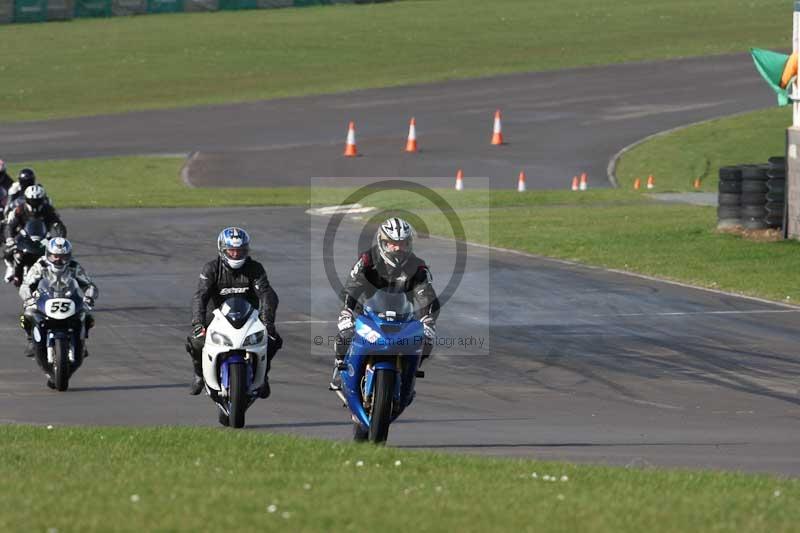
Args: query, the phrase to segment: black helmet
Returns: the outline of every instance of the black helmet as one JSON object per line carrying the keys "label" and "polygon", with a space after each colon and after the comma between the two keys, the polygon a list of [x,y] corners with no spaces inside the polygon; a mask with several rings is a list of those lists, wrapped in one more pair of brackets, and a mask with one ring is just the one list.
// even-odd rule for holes
{"label": "black helmet", "polygon": [[18,179],[20,189],[24,192],[26,188],[36,183],[36,176],[33,170],[29,168],[24,168],[19,172]]}

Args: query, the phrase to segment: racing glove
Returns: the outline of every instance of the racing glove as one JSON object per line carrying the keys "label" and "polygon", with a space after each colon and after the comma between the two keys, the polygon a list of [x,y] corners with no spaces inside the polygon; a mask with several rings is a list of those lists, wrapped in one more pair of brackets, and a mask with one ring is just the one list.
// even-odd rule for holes
{"label": "racing glove", "polygon": [[340,312],[338,319],[337,325],[339,332],[354,328],[354,317],[353,313],[350,309],[346,308]]}
{"label": "racing glove", "polygon": [[435,328],[435,322],[434,318],[430,315],[426,315],[420,319],[423,325],[423,329],[424,335],[428,341],[432,341],[436,337]]}
{"label": "racing glove", "polygon": [[95,302],[93,298],[88,296],[84,296],[83,301],[85,305],[91,309],[94,307]]}
{"label": "racing glove", "polygon": [[192,328],[192,336],[195,338],[199,338],[205,336],[206,332],[206,328],[201,324],[194,324]]}

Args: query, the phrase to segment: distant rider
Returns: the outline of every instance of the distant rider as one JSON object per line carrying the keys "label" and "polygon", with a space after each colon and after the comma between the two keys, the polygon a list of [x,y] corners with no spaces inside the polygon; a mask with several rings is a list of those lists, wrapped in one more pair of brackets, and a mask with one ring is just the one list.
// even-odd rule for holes
{"label": "distant rider", "polygon": [[8,174],[5,162],[0,159],[0,212],[4,213],[0,221],[0,231],[4,231],[1,229],[4,227],[6,210],[7,206],[11,203],[9,199],[9,189],[16,184],[9,174]]}
{"label": "distant rider", "polygon": [[[218,257],[203,266],[192,302],[192,334],[188,337],[186,348],[193,360],[194,376],[190,391],[190,395],[198,395],[202,390],[204,385],[202,365],[202,352],[205,341],[206,329],[213,319],[213,311],[220,306],[229,295],[242,295],[251,305],[259,310],[259,319],[265,325],[269,338],[267,356],[268,360],[267,372],[269,372],[271,360],[282,345],[282,340],[275,327],[275,316],[279,301],[277,295],[270,285],[264,266],[249,256],[250,237],[246,231],[237,227],[228,227],[219,234],[217,242]],[[271,394],[267,374],[264,385],[259,392],[260,398],[266,398]]]}
{"label": "distant rider", "polygon": [[7,284],[13,279],[14,273],[13,254],[16,235],[20,229],[24,228],[27,221],[33,218],[41,219],[45,224],[51,237],[66,237],[66,229],[58,214],[48,201],[44,189],[39,185],[32,185],[25,189],[24,202],[18,205],[9,213],[4,230],[5,244],[4,258],[6,265],[4,280]]}
{"label": "distant rider", "polygon": [[0,160],[0,188],[4,189],[5,193],[8,194],[10,189],[15,183],[12,177],[8,174],[6,165],[4,160]]}
{"label": "distant rider", "polygon": [[[28,343],[25,353],[25,357],[33,357],[35,350],[35,345],[32,338],[32,327],[39,312],[36,307],[37,289],[39,282],[49,273],[63,276],[67,274],[75,279],[83,293],[83,300],[90,310],[94,305],[99,292],[96,286],[80,264],[72,258],[72,245],[66,238],[57,237],[50,240],[47,245],[45,256],[41,258],[30,268],[19,289],[19,295],[23,302],[23,313],[20,319],[20,325],[26,332]],[[93,327],[94,323],[93,318],[88,312],[85,317],[85,323],[87,331]],[[84,357],[89,356],[84,346]]]}
{"label": "distant rider", "polygon": [[17,182],[12,184],[8,190],[8,199],[4,213],[4,218],[7,218],[10,211],[19,205],[24,201],[24,193],[29,186],[36,184],[36,176],[33,170],[29,168],[23,168],[19,173]]}
{"label": "distant rider", "polygon": [[408,222],[400,218],[392,217],[383,222],[376,233],[375,242],[371,248],[361,253],[359,258],[353,267],[341,294],[344,306],[339,315],[335,352],[335,366],[339,369],[344,369],[344,359],[354,334],[355,318],[359,311],[360,304],[371,297],[378,290],[386,290],[407,293],[414,306],[416,317],[423,323],[425,339],[422,356],[423,360],[429,356],[432,350],[435,333],[435,323],[439,313],[439,302],[432,284],[432,276],[424,261],[413,253],[414,230]]}

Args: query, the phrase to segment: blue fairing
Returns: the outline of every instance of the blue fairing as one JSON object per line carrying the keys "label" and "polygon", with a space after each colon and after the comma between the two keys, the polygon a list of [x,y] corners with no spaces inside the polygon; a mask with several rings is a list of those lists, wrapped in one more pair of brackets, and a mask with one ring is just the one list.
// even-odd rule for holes
{"label": "blue fairing", "polygon": [[233,353],[224,359],[220,365],[220,382],[223,388],[228,389],[229,387],[229,365],[237,363],[245,364],[248,370],[247,375],[247,385],[248,391],[252,384],[253,378],[253,373],[251,365],[247,364],[244,358],[243,354]]}
{"label": "blue fairing", "polygon": [[[376,310],[365,307],[365,312],[355,320],[355,333],[345,361],[348,369],[341,372],[343,393],[353,414],[364,428],[369,428],[369,418],[363,406],[362,399],[372,395],[374,386],[374,370],[383,369],[395,371],[399,374],[396,380],[394,420],[413,400],[415,377],[419,364],[423,346],[424,337],[422,323],[410,316],[399,316],[388,319]],[[367,361],[372,361],[371,372],[366,369]]]}

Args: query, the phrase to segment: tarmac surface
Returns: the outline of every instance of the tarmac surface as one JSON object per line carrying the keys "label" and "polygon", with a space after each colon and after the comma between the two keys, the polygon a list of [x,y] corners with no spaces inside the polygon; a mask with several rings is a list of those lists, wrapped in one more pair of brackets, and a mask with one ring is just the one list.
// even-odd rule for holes
{"label": "tarmac surface", "polygon": [[[425,379],[418,382],[417,399],[390,431],[390,446],[628,465],[702,467],[799,475],[800,403],[799,309],[558,261],[469,245],[463,279],[443,309],[437,334],[455,344],[438,347]],[[13,160],[125,154],[202,152],[214,160],[279,162],[261,174],[228,173],[226,185],[267,185],[295,179],[288,171],[295,146],[281,147],[276,143],[304,144],[305,180],[328,161],[324,146],[339,164],[340,137],[349,117],[364,125],[363,156],[351,164],[378,167],[378,140],[399,130],[400,148],[409,111],[421,122],[420,138],[436,174],[461,161],[461,155],[449,162],[435,146],[438,131],[443,143],[468,122],[478,123],[469,175],[489,174],[492,180],[526,161],[534,170],[529,187],[559,187],[574,173],[587,168],[600,183],[609,157],[621,147],[655,131],[714,116],[769,105],[771,99],[741,55],[577,70],[303,99],[15,125],[28,142],[3,132],[4,159]],[[216,410],[208,398],[187,396],[191,367],[182,345],[189,328],[189,305],[201,264],[215,256],[214,237],[222,226],[240,224],[254,235],[253,255],[264,261],[281,300],[277,324],[286,342],[272,369],[273,397],[256,402],[247,415],[248,428],[346,440],[351,437],[350,417],[327,387],[331,369],[330,350],[313,339],[333,335],[338,304],[320,264],[334,263],[341,279],[353,263],[364,220],[348,217],[338,232],[334,257],[324,257],[318,239],[327,221],[298,208],[65,210],[63,214],[79,258],[101,287],[90,354],[66,393],[50,392],[34,362],[22,356],[23,336],[17,326],[20,303],[10,286],[0,286],[0,423],[148,425],[216,425]],[[453,241],[420,238],[417,252],[431,263],[437,290],[444,293],[457,255]],[[478,146],[490,132],[493,108],[505,109],[508,145],[493,159]],[[217,185],[201,172],[190,175],[193,183]],[[428,116],[418,111],[422,106],[441,111]],[[339,175],[359,174],[345,165]],[[279,135],[277,125],[290,126]]]}
{"label": "tarmac surface", "polygon": [[[493,187],[514,188],[520,170],[526,171],[529,189],[558,189],[568,187],[573,176],[586,171],[590,187],[609,187],[606,174],[609,157],[626,146],[648,135],[689,123],[775,105],[774,96],[757,73],[748,54],[731,55],[573,69],[318,96],[236,104],[15,124],[0,131],[0,146],[7,161],[141,154],[194,154],[186,175],[197,186],[254,186],[307,185],[312,177],[445,177],[449,187],[458,168],[463,170],[469,188],[469,177],[490,177]],[[342,158],[348,121],[355,120],[360,158]],[[403,154],[410,117],[416,117],[421,154]],[[505,147],[490,146],[494,110],[502,109]]]}

